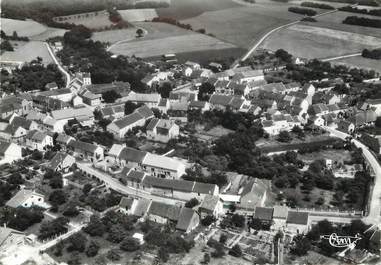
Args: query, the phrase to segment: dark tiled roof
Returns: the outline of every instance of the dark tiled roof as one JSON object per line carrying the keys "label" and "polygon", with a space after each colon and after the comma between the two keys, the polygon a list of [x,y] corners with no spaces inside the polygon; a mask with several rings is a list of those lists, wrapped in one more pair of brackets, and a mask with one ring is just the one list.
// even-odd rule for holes
{"label": "dark tiled roof", "polygon": [[289,211],[288,213],[287,220],[286,222],[290,224],[296,224],[303,225],[307,225],[308,221],[309,212],[301,212]]}
{"label": "dark tiled roof", "polygon": [[149,123],[146,128],[146,130],[153,130],[159,122],[160,120],[156,118],[153,118]]}
{"label": "dark tiled roof", "polygon": [[215,184],[203,183],[199,182],[195,182],[195,184],[193,188],[193,192],[203,194],[213,194],[214,190],[215,190],[216,186]]}
{"label": "dark tiled roof", "polygon": [[153,201],[149,209],[149,214],[160,216],[164,218],[166,218],[173,221],[177,221],[179,219],[181,208],[177,206],[173,205],[171,205],[159,202]]}
{"label": "dark tiled roof", "polygon": [[131,162],[142,163],[147,153],[147,152],[142,151],[128,147],[125,147],[121,152],[119,156],[119,159],[124,160]]}
{"label": "dark tiled roof", "polygon": [[145,185],[159,188],[168,189],[179,190],[181,191],[192,192],[194,184],[195,183],[191,181],[181,180],[165,179],[149,176],[148,176],[144,178],[143,183]]}
{"label": "dark tiled roof", "polygon": [[254,218],[257,218],[261,220],[270,221],[272,220],[273,214],[274,209],[272,208],[260,207],[256,207],[255,210]]}
{"label": "dark tiled roof", "polygon": [[98,146],[97,145],[85,142],[76,140],[73,140],[69,142],[68,146],[69,146],[75,149],[79,149],[79,150],[87,152],[94,153]]}
{"label": "dark tiled roof", "polygon": [[191,222],[195,215],[197,216],[196,212],[192,209],[184,207],[181,210],[180,214],[176,227],[176,229],[184,231],[187,231],[189,227],[191,224]]}
{"label": "dark tiled roof", "polygon": [[11,144],[10,142],[1,141],[0,139],[0,155],[2,155],[2,157]]}

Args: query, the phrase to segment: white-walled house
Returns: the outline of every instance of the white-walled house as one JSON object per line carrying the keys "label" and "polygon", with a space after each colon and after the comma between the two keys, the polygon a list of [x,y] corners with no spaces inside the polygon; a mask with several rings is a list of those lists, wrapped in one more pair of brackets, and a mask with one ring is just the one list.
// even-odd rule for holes
{"label": "white-walled house", "polygon": [[45,150],[47,146],[53,146],[53,137],[43,132],[35,130],[33,130],[29,132],[28,133],[26,137],[26,146],[34,150],[35,149],[41,151]]}
{"label": "white-walled house", "polygon": [[180,161],[173,158],[163,156],[155,154],[147,153],[142,162],[142,169],[146,172],[156,177],[167,178],[177,179],[184,175],[186,167],[184,163]]}
{"label": "white-walled house", "polygon": [[209,195],[209,194],[204,197],[204,198],[201,204],[198,209],[198,213],[199,212],[202,219],[206,217],[207,215],[211,215],[217,218],[223,214],[224,213],[223,208],[223,204],[219,196]]}
{"label": "white-walled house", "polygon": [[147,126],[146,130],[147,134],[147,138],[151,140],[165,143],[169,141],[171,139],[177,138],[179,134],[179,126],[172,120],[170,120],[160,119],[155,118],[151,120]]}
{"label": "white-walled house", "polygon": [[92,162],[102,161],[104,158],[104,150],[101,146],[85,142],[74,140],[73,140],[69,142],[68,147],[68,148],[78,155],[83,158],[89,159]]}
{"label": "white-walled house", "polygon": [[0,164],[9,163],[11,163],[22,158],[22,150],[20,146],[14,143],[10,142],[0,141]]}
{"label": "white-walled house", "polygon": [[6,203],[6,206],[13,208],[23,207],[28,208],[34,206],[36,206],[44,208],[48,208],[49,206],[44,200],[44,195],[35,192],[31,190],[27,190],[23,189],[19,191]]}

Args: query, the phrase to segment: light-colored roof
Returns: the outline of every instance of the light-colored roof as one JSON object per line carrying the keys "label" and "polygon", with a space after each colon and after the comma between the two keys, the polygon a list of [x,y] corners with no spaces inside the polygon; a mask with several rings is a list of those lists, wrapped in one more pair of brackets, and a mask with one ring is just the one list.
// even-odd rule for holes
{"label": "light-colored roof", "polygon": [[16,208],[22,205],[30,196],[35,195],[43,197],[43,195],[33,192],[35,191],[22,189],[23,190],[18,191],[6,204],[6,206],[14,208]]}
{"label": "light-colored roof", "polygon": [[214,211],[220,199],[218,196],[209,195],[209,194],[205,196],[199,208],[202,209],[210,211]]}
{"label": "light-colored roof", "polygon": [[149,94],[145,94],[132,92],[128,95],[127,100],[127,101],[138,102],[150,102],[159,103],[159,102],[161,98],[160,94],[155,93]]}
{"label": "light-colored roof", "polygon": [[123,145],[117,144],[113,144],[111,148],[108,152],[109,155],[113,156],[118,157],[120,153],[124,147]]}
{"label": "light-colored roof", "polygon": [[286,219],[288,214],[288,208],[286,206],[282,206],[276,205],[272,208],[274,208],[273,218]]}
{"label": "light-colored roof", "polygon": [[193,218],[197,218],[198,216],[194,210],[189,208],[183,207],[181,210],[176,227],[176,229],[184,231],[187,231],[192,222],[192,221]]}
{"label": "light-colored roof", "polygon": [[185,167],[185,165],[181,162],[175,159],[167,157],[149,153],[148,152],[143,161],[143,165],[147,165],[152,167],[161,168],[173,171],[178,171],[181,167]]}
{"label": "light-colored roof", "polygon": [[93,112],[90,108],[84,107],[80,108],[72,108],[57,110],[55,110],[51,112],[53,118],[57,120],[69,119],[73,119],[77,117],[82,116],[92,117],[94,116]]}

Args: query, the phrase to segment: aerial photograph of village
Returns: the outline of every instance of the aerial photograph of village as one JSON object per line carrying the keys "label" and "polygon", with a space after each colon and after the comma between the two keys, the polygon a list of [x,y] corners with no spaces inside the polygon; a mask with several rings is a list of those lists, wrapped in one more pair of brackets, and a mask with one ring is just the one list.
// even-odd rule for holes
{"label": "aerial photograph of village", "polygon": [[1,0],[0,49],[0,265],[252,265],[256,264],[291,265],[381,265],[381,0]]}

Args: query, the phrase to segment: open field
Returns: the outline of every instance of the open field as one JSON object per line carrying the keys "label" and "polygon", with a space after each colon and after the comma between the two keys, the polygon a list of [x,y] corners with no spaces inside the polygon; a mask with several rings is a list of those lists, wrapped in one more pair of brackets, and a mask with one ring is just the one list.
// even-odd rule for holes
{"label": "open field", "polygon": [[137,28],[143,28],[146,32],[147,34],[142,38],[139,40],[152,40],[160,38],[176,36],[194,34],[194,32],[172,25],[166,23],[154,22],[136,22],[132,24]]}
{"label": "open field", "polygon": [[158,16],[158,15],[155,9],[131,9],[127,10],[118,10],[123,19],[129,22],[146,21],[150,21],[154,18]]}
{"label": "open field", "polygon": [[127,41],[132,40],[136,38],[136,28],[126,28],[128,29],[112,30],[98,32],[94,32],[91,38],[95,41],[99,41],[103,42],[114,43],[118,41],[125,40]]}
{"label": "open field", "polygon": [[332,64],[342,64],[346,65],[350,67],[354,67],[368,69],[372,69],[380,73],[381,75],[381,61],[379,60],[374,60],[362,57],[363,56],[355,56],[357,57],[353,57],[339,60],[331,61]]}
{"label": "open field", "polygon": [[303,24],[294,25],[286,29],[277,32],[270,36],[262,45],[262,47],[271,50],[276,50],[281,48],[289,52],[295,56],[312,59],[313,58],[326,58],[360,52],[365,48],[375,48],[381,46],[381,38],[372,37],[370,36],[342,31],[316,27],[314,23],[309,24],[311,25]]}
{"label": "open field", "polygon": [[142,40],[126,42],[116,46],[111,49],[110,51],[116,54],[131,56],[133,55],[144,58],[146,57],[159,56],[168,53],[177,53],[197,51],[220,49],[234,48],[236,46],[221,41],[206,35],[193,33],[195,34],[177,36],[161,38],[153,40]]}
{"label": "open field", "polygon": [[43,63],[45,64],[54,63],[44,43],[43,42],[35,41],[30,41],[28,42],[12,42],[14,46],[15,50],[15,51],[11,52],[5,51],[1,56],[1,60],[4,61],[9,61],[28,62],[34,59],[39,56],[43,59]]}
{"label": "open field", "polygon": [[24,36],[28,37],[32,40],[40,40],[42,41],[55,36],[62,36],[67,30],[62,29],[47,27],[44,25],[39,23],[32,20],[17,20],[13,19],[1,18],[1,29],[8,35],[12,35],[15,30],[19,36]]}
{"label": "open field", "polygon": [[193,1],[185,0],[171,0],[171,5],[167,8],[160,8],[156,10],[159,16],[170,17],[175,18],[179,20],[185,19],[197,16],[203,13],[203,12],[219,10],[226,9],[238,6],[239,5],[230,0],[191,0]]}
{"label": "open field", "polygon": [[253,41],[257,40],[266,33],[272,29],[299,19],[304,16],[286,11],[290,5],[286,4],[281,4],[268,1],[262,1],[262,2],[243,7],[241,6],[233,8],[207,12],[195,17],[181,21],[184,23],[191,24],[194,29],[204,28],[206,32],[214,35],[218,38],[235,44],[243,48],[247,48],[252,46]]}
{"label": "open field", "polygon": [[312,24],[318,27],[323,27],[331,29],[344,31],[367,35],[381,38],[381,30],[376,28],[366,27],[354,25],[349,25],[341,23],[346,17],[351,16],[356,16],[370,18],[374,19],[378,17],[366,15],[340,11],[337,12],[321,16],[317,18],[317,22]]}
{"label": "open field", "polygon": [[79,17],[74,15],[69,18],[68,18],[63,22],[72,23],[78,25],[82,25],[90,29],[99,29],[105,27],[107,27],[113,25],[113,24],[109,19],[108,13],[106,12],[98,12],[96,16],[81,16]]}

